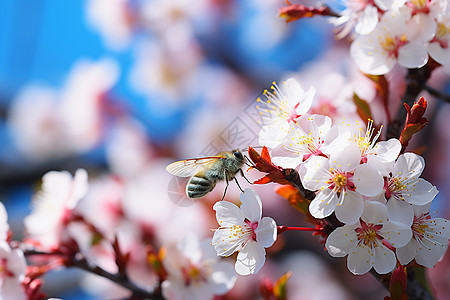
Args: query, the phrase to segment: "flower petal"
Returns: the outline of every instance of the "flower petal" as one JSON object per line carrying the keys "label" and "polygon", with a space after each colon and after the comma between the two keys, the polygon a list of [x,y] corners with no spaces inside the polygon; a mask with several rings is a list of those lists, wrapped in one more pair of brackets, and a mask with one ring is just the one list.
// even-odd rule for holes
{"label": "flower petal", "polygon": [[239,252],[235,265],[235,269],[238,274],[243,275],[255,274],[261,269],[265,262],[265,251],[264,247],[253,241],[249,241],[245,247]]}
{"label": "flower petal", "polygon": [[226,293],[233,288],[237,278],[233,265],[230,262],[222,261],[217,263],[213,266],[213,270],[211,275],[209,279],[213,292],[218,295],[222,295]]}
{"label": "flower petal", "polygon": [[428,53],[426,47],[424,43],[418,42],[413,41],[403,46],[399,50],[398,60],[398,64],[406,68],[419,68],[425,65],[428,61]]}
{"label": "flower petal", "polygon": [[318,190],[326,185],[326,181],[328,181],[331,176],[329,170],[330,166],[329,161],[327,158],[320,156],[313,156],[306,162],[300,166],[300,174],[302,182],[305,188],[309,190],[314,191]]}
{"label": "flower petal", "polygon": [[395,254],[394,252],[390,250],[380,242],[376,248],[375,246],[373,252],[374,256],[372,258],[373,266],[376,272],[380,274],[385,274],[390,272],[395,268],[396,264],[396,259]]}
{"label": "flower petal", "polygon": [[339,200],[336,194],[330,189],[325,189],[319,193],[314,200],[310,203],[309,208],[310,213],[313,217],[321,219],[326,217],[332,214],[338,204]]}
{"label": "flower petal", "polygon": [[240,208],[245,218],[252,222],[258,222],[261,220],[262,212],[262,205],[261,200],[259,196],[253,189],[247,188],[246,188],[242,194],[241,192],[240,199],[242,203],[242,204]]}
{"label": "flower petal", "polygon": [[412,261],[415,257],[417,253],[418,244],[416,240],[415,239],[411,239],[409,243],[406,245],[402,247],[396,249],[396,253],[398,259],[402,265],[406,265]]}
{"label": "flower petal", "polygon": [[408,186],[408,191],[403,194],[405,201],[412,204],[422,206],[427,204],[431,202],[435,197],[438,193],[437,188],[429,182],[421,178],[420,178],[412,186]]}
{"label": "flower petal", "polygon": [[364,210],[361,217],[366,223],[377,224],[382,224],[386,222],[387,220],[387,207],[381,203],[380,202],[372,201],[365,201],[364,206]]}
{"label": "flower petal", "polygon": [[448,239],[446,244],[442,245],[434,242],[427,239],[422,239],[417,249],[417,254],[415,258],[416,262],[419,264],[429,268],[433,268],[438,261],[441,260],[446,251],[448,247]]}
{"label": "flower petal", "polygon": [[402,247],[408,243],[412,239],[412,234],[411,227],[403,224],[392,221],[387,221],[379,231],[380,235],[387,239],[387,240],[394,248]]}
{"label": "flower petal", "polygon": [[333,152],[330,156],[330,165],[332,168],[348,172],[353,171],[359,164],[361,160],[361,154],[359,146],[354,143],[350,143],[342,147],[339,151]]}
{"label": "flower petal", "polygon": [[350,252],[348,256],[347,262],[347,266],[350,271],[351,272],[356,275],[361,275],[367,273],[372,267],[371,258],[373,251],[371,248],[363,244],[360,244]]}
{"label": "flower petal", "polygon": [[327,250],[330,255],[334,257],[344,257],[352,250],[356,247],[358,241],[357,236],[355,229],[355,225],[343,225],[345,226],[339,227],[332,232],[328,237],[325,244]]}
{"label": "flower petal", "polygon": [[420,156],[416,154],[407,152],[399,156],[395,165],[393,175],[395,177],[411,177],[413,176],[417,178],[421,175],[425,165],[424,159]]}
{"label": "flower petal", "polygon": [[405,202],[406,201],[399,200],[394,197],[391,197],[387,204],[388,212],[388,219],[394,221],[399,222],[406,225],[407,226],[411,226],[413,222],[414,217],[414,213],[411,205],[410,204]]}
{"label": "flower petal", "polygon": [[275,222],[272,218],[268,217],[263,217],[265,218],[262,218],[258,225],[258,226],[255,231],[256,237],[257,242],[262,246],[265,248],[272,246],[275,241],[276,241],[277,237],[277,226]]}
{"label": "flower petal", "polygon": [[352,224],[357,222],[361,216],[364,209],[364,202],[362,196],[357,193],[350,191],[348,191],[344,197],[344,200],[341,205],[338,205],[335,210],[336,216],[338,219],[340,221],[347,224]]}
{"label": "flower petal", "polygon": [[383,187],[384,183],[383,178],[377,170],[368,164],[362,164],[357,167],[353,177],[357,192],[365,196],[374,196],[380,193]]}
{"label": "flower petal", "polygon": [[372,5],[367,5],[363,12],[362,13],[359,17],[357,22],[355,28],[356,33],[364,35],[369,33],[374,30],[376,26],[378,23],[378,9]]}
{"label": "flower petal", "polygon": [[216,212],[216,217],[217,221],[220,226],[232,226],[236,224],[242,224],[245,218],[242,212],[239,207],[232,203],[227,201],[219,201],[214,204],[213,208]]}

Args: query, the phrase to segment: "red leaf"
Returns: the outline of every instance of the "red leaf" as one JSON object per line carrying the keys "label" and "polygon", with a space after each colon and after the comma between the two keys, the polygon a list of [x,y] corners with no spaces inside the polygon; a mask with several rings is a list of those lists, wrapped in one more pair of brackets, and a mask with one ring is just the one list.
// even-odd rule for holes
{"label": "red leaf", "polygon": [[259,179],[254,182],[256,184],[264,184],[272,182],[283,184],[289,184],[289,182],[285,179],[285,175],[282,168],[273,164],[271,161],[270,155],[266,147],[263,147],[262,152],[261,150],[261,155],[250,146],[248,152],[251,159],[255,164],[253,167],[260,171],[269,174]]}
{"label": "red leaf", "polygon": [[402,147],[402,152],[405,150],[409,142],[413,135],[421,130],[428,124],[428,120],[425,118],[423,116],[426,110],[427,104],[426,100],[422,96],[411,108],[405,103],[404,105],[407,111],[407,115],[404,128],[401,133],[400,140]]}
{"label": "red leaf", "polygon": [[303,18],[310,18],[316,15],[323,15],[327,16],[332,15],[330,9],[326,6],[322,6],[318,8],[316,7],[308,7],[304,5],[292,5],[288,0],[287,2],[288,6],[279,9],[279,16],[286,19],[286,23],[293,21]]}

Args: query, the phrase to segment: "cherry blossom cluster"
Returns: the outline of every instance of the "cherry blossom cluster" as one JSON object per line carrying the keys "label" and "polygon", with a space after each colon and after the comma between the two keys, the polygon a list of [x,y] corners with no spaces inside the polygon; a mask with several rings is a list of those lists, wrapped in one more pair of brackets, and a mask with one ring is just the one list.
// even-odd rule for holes
{"label": "cherry blossom cluster", "polygon": [[368,74],[378,75],[385,74],[391,71],[396,63],[403,67],[411,69],[423,67],[431,59],[442,65],[450,63],[450,49],[449,45],[450,37],[450,6],[448,0],[425,0],[421,1],[413,0],[387,1],[382,0],[372,1],[362,1],[344,0],[346,8],[343,12],[341,17],[332,19],[334,24],[343,27],[340,36],[344,36],[354,28],[355,38],[350,47],[350,54],[354,61],[362,71]]}
{"label": "cherry blossom cluster", "polygon": [[[89,184],[87,171],[79,168],[73,176],[67,171],[50,171],[43,176],[42,188],[36,195],[32,213],[25,218],[26,239],[24,245],[31,246],[34,252],[28,254],[34,256],[46,255],[49,259],[43,260],[46,272],[64,266],[76,266],[90,270],[88,266],[96,266],[90,271],[97,274],[95,270],[102,270],[101,276],[107,273],[110,279],[119,274],[116,282],[128,282],[126,286],[134,292],[143,293],[146,297],[157,297],[159,292],[165,299],[212,299],[214,295],[221,295],[226,293],[233,287],[237,277],[233,266],[230,262],[219,259],[209,241],[200,241],[196,234],[190,233],[184,237],[165,241],[156,237],[154,232],[155,220],[145,223],[130,217],[131,211],[121,203],[120,197],[122,184],[116,180],[103,182],[100,191],[98,184]],[[8,248],[4,250],[4,258],[18,261],[5,274],[18,282],[22,278],[26,264],[23,252],[15,252]],[[6,281],[0,284],[0,291],[8,291],[12,289]],[[91,196],[100,198],[97,202],[92,200]],[[15,288],[15,293],[19,292],[20,288]],[[156,247],[160,248],[159,254]]]}
{"label": "cherry blossom cluster", "polygon": [[270,148],[273,163],[283,168],[293,168],[298,170],[303,187],[316,194],[309,206],[309,212],[314,218],[324,219],[334,214],[343,225],[332,232],[326,240],[326,247],[330,255],[337,257],[348,256],[347,263],[348,269],[355,274],[365,274],[373,267],[378,274],[385,274],[394,270],[398,260],[403,266],[415,259],[416,263],[431,268],[442,258],[447,249],[450,236],[450,228],[446,219],[434,218],[429,210],[432,201],[438,193],[436,187],[421,177],[425,165],[423,157],[413,153],[401,153],[402,145],[398,139],[393,138],[386,141],[378,141],[381,135],[382,125],[377,131],[370,118],[366,125],[355,122],[334,124],[329,116],[308,113],[314,98],[314,87],[305,92],[297,81],[291,78],[287,80],[280,86],[274,83],[270,91],[265,91],[262,99],[258,99],[258,107],[260,111],[262,126],[259,137],[260,144]]}

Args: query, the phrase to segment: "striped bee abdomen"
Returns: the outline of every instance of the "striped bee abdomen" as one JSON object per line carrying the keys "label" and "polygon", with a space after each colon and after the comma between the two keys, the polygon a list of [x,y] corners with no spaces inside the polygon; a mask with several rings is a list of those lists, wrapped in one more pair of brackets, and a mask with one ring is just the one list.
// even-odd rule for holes
{"label": "striped bee abdomen", "polygon": [[204,196],[208,193],[214,188],[216,184],[216,180],[212,180],[207,178],[204,174],[200,173],[199,173],[192,176],[187,184],[186,189],[186,194],[191,198],[199,198]]}

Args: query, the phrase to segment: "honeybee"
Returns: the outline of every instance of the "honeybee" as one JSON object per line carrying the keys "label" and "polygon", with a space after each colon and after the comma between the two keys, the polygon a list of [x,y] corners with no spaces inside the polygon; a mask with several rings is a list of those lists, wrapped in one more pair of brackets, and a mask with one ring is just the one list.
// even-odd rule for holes
{"label": "honeybee", "polygon": [[242,191],[235,177],[238,172],[245,178],[242,169],[245,163],[245,158],[239,149],[233,149],[235,150],[221,152],[214,156],[199,158],[188,159],[174,162],[168,165],[165,169],[172,174],[181,177],[191,177],[187,183],[185,191],[188,198],[200,198],[212,191],[216,184],[222,180],[226,180],[227,184],[222,199],[225,196],[229,181],[235,179],[238,186]]}

